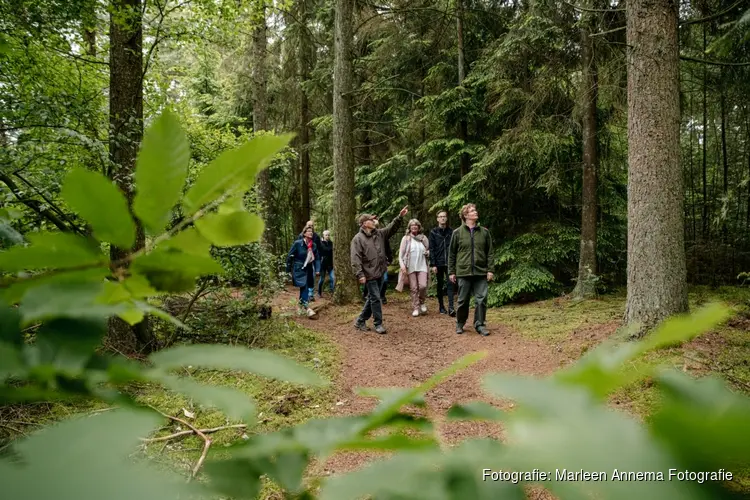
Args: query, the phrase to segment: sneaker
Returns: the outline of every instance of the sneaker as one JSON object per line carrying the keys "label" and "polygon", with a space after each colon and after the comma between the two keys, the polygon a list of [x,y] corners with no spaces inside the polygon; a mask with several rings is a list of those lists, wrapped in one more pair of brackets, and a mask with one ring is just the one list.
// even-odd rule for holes
{"label": "sneaker", "polygon": [[308,308],[306,312],[306,313],[309,319],[310,318],[315,317],[316,313],[313,309],[309,308]]}
{"label": "sneaker", "polygon": [[358,319],[354,324],[354,328],[361,331],[370,331],[371,329],[367,326],[365,322],[360,322]]}
{"label": "sneaker", "polygon": [[489,336],[490,332],[487,330],[485,326],[482,325],[475,328],[478,334],[482,336]]}
{"label": "sneaker", "polygon": [[462,334],[464,333],[463,326],[464,325],[457,325],[456,328],[456,334]]}
{"label": "sneaker", "polygon": [[450,307],[448,313],[448,314],[450,317],[454,317],[456,316],[456,312],[454,308]]}
{"label": "sneaker", "polygon": [[439,313],[442,314],[447,314],[448,312],[445,308],[445,307],[441,305],[439,309]]}
{"label": "sneaker", "polygon": [[424,304],[423,303],[420,307],[420,311],[423,315],[427,313],[427,306]]}
{"label": "sneaker", "polygon": [[375,329],[376,333],[381,334],[386,334],[386,330],[384,326],[382,324],[375,327]]}
{"label": "sneaker", "polygon": [[386,297],[382,297],[381,299],[381,303],[383,304],[387,304],[387,300]]}
{"label": "sneaker", "polygon": [[414,317],[418,317],[420,313],[419,314],[419,309],[414,309],[412,315]]}

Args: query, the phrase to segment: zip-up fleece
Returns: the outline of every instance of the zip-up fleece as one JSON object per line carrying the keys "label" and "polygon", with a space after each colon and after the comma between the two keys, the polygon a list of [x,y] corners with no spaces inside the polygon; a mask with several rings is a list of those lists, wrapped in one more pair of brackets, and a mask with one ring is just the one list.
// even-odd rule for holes
{"label": "zip-up fleece", "polygon": [[481,276],[493,271],[493,244],[489,230],[477,224],[473,232],[464,224],[463,224],[453,232],[450,244],[448,264],[448,274],[460,277]]}
{"label": "zip-up fleece", "polygon": [[429,244],[431,249],[430,254],[430,267],[436,267],[447,266],[448,262],[448,255],[449,247],[453,231],[450,227],[441,228],[438,226],[431,230],[429,237]]}
{"label": "zip-up fleece", "polygon": [[353,238],[351,243],[350,254],[351,263],[353,272],[357,278],[365,277],[368,280],[378,279],[384,274],[388,266],[386,254],[386,242],[398,229],[403,218],[399,215],[385,228],[373,230],[369,235],[362,228]]}

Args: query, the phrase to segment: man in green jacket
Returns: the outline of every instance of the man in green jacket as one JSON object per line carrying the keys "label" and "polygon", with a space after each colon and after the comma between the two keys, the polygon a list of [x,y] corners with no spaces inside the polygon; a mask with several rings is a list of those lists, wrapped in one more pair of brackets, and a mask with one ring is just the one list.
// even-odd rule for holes
{"label": "man in green jacket", "polygon": [[463,224],[453,232],[450,243],[448,268],[449,278],[452,283],[458,282],[458,300],[456,330],[456,334],[462,334],[465,322],[468,318],[470,297],[473,293],[475,299],[474,328],[481,336],[488,336],[489,332],[485,326],[486,310],[486,300],[488,292],[488,282],[494,278],[492,261],[493,247],[492,240],[489,230],[478,224],[479,215],[474,204],[466,204],[461,208],[460,215]]}

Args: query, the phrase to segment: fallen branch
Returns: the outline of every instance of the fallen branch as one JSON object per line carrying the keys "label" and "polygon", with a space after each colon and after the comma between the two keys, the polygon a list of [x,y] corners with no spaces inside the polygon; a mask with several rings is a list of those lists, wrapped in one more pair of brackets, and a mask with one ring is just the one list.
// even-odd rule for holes
{"label": "fallen branch", "polygon": [[189,428],[205,441],[202,452],[191,473],[189,480],[193,479],[197,474],[204,462],[207,456],[208,450],[212,442],[210,438],[205,433],[186,421],[178,417],[168,415],[152,407],[151,408],[167,418],[175,421]]}
{"label": "fallen branch", "polygon": [[[140,438],[145,443],[153,443],[157,442],[166,441],[187,435],[195,434],[193,429],[181,431],[165,436],[154,438]],[[230,425],[200,430],[203,434],[208,434],[217,432],[222,430],[233,429],[246,428],[246,424],[238,424],[234,425]]]}

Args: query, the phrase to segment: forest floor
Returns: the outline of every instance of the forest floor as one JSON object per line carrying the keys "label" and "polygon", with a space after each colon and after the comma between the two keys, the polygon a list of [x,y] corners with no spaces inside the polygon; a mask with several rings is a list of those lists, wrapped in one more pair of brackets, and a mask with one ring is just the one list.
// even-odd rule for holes
{"label": "forest floor", "polygon": [[[216,408],[207,408],[155,384],[134,385],[128,390],[138,401],[187,420],[200,429],[231,426],[213,434],[215,452],[220,454],[223,447],[258,432],[271,432],[315,418],[361,414],[372,409],[377,400],[358,395],[355,389],[369,387],[413,387],[466,354],[485,350],[486,357],[427,392],[425,399],[431,416],[438,424],[439,436],[445,444],[455,444],[467,438],[482,436],[504,438],[501,425],[482,422],[445,422],[443,415],[452,404],[483,400],[499,408],[508,408],[512,403],[491,398],[480,386],[484,375],[495,372],[545,376],[577,360],[582,354],[617,332],[625,302],[625,294],[615,294],[577,303],[563,297],[520,305],[510,305],[488,310],[489,337],[481,337],[469,326],[463,335],[455,335],[455,319],[438,313],[436,298],[428,298],[428,315],[412,318],[407,293],[388,292],[388,303],[383,307],[387,335],[355,330],[352,325],[362,305],[333,306],[325,296],[312,304],[319,312],[314,320],[296,314],[298,289],[288,288],[274,299],[272,320],[259,321],[246,313],[247,299],[240,290],[218,289],[197,303],[186,320],[193,330],[178,341],[237,344],[271,349],[313,369],[334,383],[326,387],[302,388],[240,372],[187,369],[183,375],[210,384],[231,386],[248,394],[258,403],[258,424],[252,429],[239,428]],[[726,378],[732,388],[750,393],[750,289],[731,287],[713,290],[694,288],[690,295],[691,308],[717,298],[737,308],[737,314],[723,326],[680,347],[656,351],[632,362],[629,369],[640,370],[653,363],[672,366],[699,377],[714,372]],[[83,400],[0,407],[0,451],[6,447],[4,443],[29,433],[40,426],[77,413],[102,411],[104,406]],[[199,457],[202,443],[195,435],[144,444],[142,452],[157,465],[188,475]],[[648,377],[616,392],[609,399],[611,407],[645,420],[658,405],[657,391]],[[371,453],[341,453],[311,469],[310,475],[328,475],[354,470],[379,457]],[[268,483],[261,496],[267,499],[282,498],[277,487]],[[163,437],[182,429],[172,421],[154,435]],[[530,498],[553,498],[543,490],[534,490]],[[170,331],[156,331],[159,336],[169,337]],[[750,492],[750,481],[740,487]]]}
{"label": "forest floor", "polygon": [[[425,399],[431,417],[443,423],[438,427],[442,442],[451,445],[470,437],[502,437],[503,431],[499,424],[480,422],[443,422],[442,415],[454,404],[482,400],[502,409],[512,406],[511,402],[494,399],[482,390],[481,381],[486,374],[494,372],[544,376],[578,360],[583,353],[615,334],[620,325],[625,301],[625,295],[613,295],[583,302],[574,302],[564,297],[522,305],[489,309],[487,321],[491,336],[481,337],[469,326],[463,335],[455,334],[455,319],[438,313],[437,299],[428,299],[428,315],[412,318],[408,293],[388,292],[388,302],[384,307],[385,335],[355,330],[352,325],[362,305],[332,306],[326,295],[312,304],[318,313],[313,319],[295,314],[298,289],[289,288],[274,303],[274,314],[292,318],[303,327],[328,335],[339,348],[341,365],[335,384],[336,405],[332,406],[332,416],[355,415],[370,411],[378,401],[356,394],[357,387],[408,387],[417,385],[465,354],[486,350],[487,356],[481,361],[460,372],[427,393]],[[710,299],[720,299],[737,308],[738,314],[724,326],[681,346],[651,353],[630,363],[632,370],[640,370],[651,364],[668,365],[697,376],[719,372],[734,388],[750,393],[750,340],[747,335],[750,330],[750,318],[746,308],[750,303],[748,290],[728,288],[711,291],[696,288],[690,295],[692,308]],[[658,403],[656,391],[650,379],[646,379],[619,390],[609,398],[610,406],[641,419],[647,418]],[[347,452],[334,456],[316,472],[326,474],[334,474],[354,470],[377,458],[375,454]],[[545,491],[534,491],[531,498],[553,498]]]}

